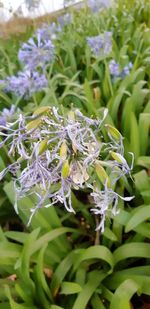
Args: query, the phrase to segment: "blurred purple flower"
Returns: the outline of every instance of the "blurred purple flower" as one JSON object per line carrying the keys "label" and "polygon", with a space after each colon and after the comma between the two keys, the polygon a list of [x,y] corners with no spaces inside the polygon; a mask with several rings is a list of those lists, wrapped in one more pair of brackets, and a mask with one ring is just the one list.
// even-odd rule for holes
{"label": "blurred purple flower", "polygon": [[130,61],[129,64],[123,68],[123,70],[121,71],[118,63],[117,63],[114,59],[109,62],[109,67],[110,73],[114,79],[118,77],[123,78],[128,75],[130,74],[130,70],[132,69],[133,65]]}
{"label": "blurred purple flower", "polygon": [[22,96],[27,99],[28,98],[32,96],[35,93],[42,90],[47,87],[48,83],[47,79],[46,79],[45,75],[39,73],[35,71],[36,72],[31,72],[28,70],[27,70],[23,72],[17,72],[19,73],[15,76],[11,76],[6,78],[4,82],[5,86],[4,90],[6,91],[4,92],[11,92],[17,96]]}
{"label": "blurred purple flower", "polygon": [[104,32],[104,33],[94,37],[89,37],[87,38],[87,42],[93,53],[97,57],[101,57],[109,55],[112,50],[112,33],[110,32]]}
{"label": "blurred purple flower", "polygon": [[133,65],[130,61],[129,64],[126,66],[124,68],[121,72],[120,75],[121,78],[123,78],[130,74],[130,70],[132,69]]}
{"label": "blurred purple flower", "polygon": [[36,69],[38,67],[42,67],[46,65],[46,63],[50,63],[54,60],[55,50],[55,49],[54,45],[50,39],[48,40],[43,39],[40,33],[38,33],[36,39],[30,38],[27,43],[23,43],[21,49],[19,50],[18,57],[20,61],[24,64],[27,69],[32,70]]}
{"label": "blurred purple flower", "polygon": [[118,77],[120,73],[119,65],[114,59],[109,62],[109,66],[110,74],[115,77]]}
{"label": "blurred purple flower", "polygon": [[[10,122],[12,117],[13,117],[13,116],[15,112],[15,105],[11,105],[10,109],[5,108],[1,111],[0,116],[0,126],[5,127],[6,127],[6,122]],[[0,130],[2,129],[1,127]]]}
{"label": "blurred purple flower", "polygon": [[104,8],[108,8],[111,4],[110,0],[88,0],[88,1],[87,3],[90,8],[94,14],[95,13],[96,13],[104,9]]}
{"label": "blurred purple flower", "polygon": [[72,18],[71,14],[67,13],[66,14],[59,16],[57,20],[58,20],[58,24],[59,23],[61,27],[65,27],[63,26],[70,24],[72,19]]}
{"label": "blurred purple flower", "polygon": [[61,31],[61,27],[54,22],[50,24],[44,24],[41,26],[42,27],[38,29],[36,33],[38,34],[36,35],[40,35],[41,38],[42,36],[42,40],[46,40],[44,41],[54,39],[56,38],[56,34],[60,32]]}

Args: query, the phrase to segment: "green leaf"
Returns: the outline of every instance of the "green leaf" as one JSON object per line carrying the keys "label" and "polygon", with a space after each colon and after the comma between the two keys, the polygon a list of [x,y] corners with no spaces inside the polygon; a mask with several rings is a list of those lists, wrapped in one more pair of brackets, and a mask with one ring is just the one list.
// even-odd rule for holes
{"label": "green leaf", "polygon": [[0,304],[0,309],[11,309],[10,305],[7,301],[7,303],[5,302]]}
{"label": "green leaf", "polygon": [[105,309],[105,307],[102,301],[98,295],[96,294],[94,295],[93,296],[91,300],[91,304],[93,309]]}
{"label": "green leaf", "polygon": [[95,108],[95,104],[92,91],[88,80],[86,79],[85,78],[84,87],[85,95],[87,99],[87,107],[89,111],[89,113],[94,113],[94,114],[96,113]]}
{"label": "green leaf", "polygon": [[137,284],[141,285],[141,289],[142,293],[149,295],[150,295],[150,266],[137,266],[139,267],[128,268],[124,270],[118,271],[114,273],[105,279],[104,282],[105,286],[112,290],[116,290],[121,283],[126,280],[129,279],[135,280],[137,283]]}
{"label": "green leaf", "polygon": [[130,302],[129,302],[132,297],[136,292],[140,290],[140,286],[133,280],[129,279],[125,281],[117,288],[117,289],[115,292],[110,305],[110,309],[130,309]]}
{"label": "green leaf", "polygon": [[113,254],[115,263],[115,265],[119,262],[125,259],[134,257],[137,258],[149,258],[150,256],[150,244],[146,243],[138,242],[135,243],[131,242],[132,243],[125,244],[119,247],[115,250]]}
{"label": "green leaf", "polygon": [[65,259],[61,261],[61,262],[56,269],[52,277],[51,286],[51,290],[53,295],[54,295],[55,297],[58,292],[59,288],[61,284],[61,283],[71,267],[72,267],[73,261],[73,257],[75,253],[76,252],[72,251],[65,257]]}
{"label": "green leaf", "polygon": [[150,169],[150,157],[148,156],[141,156],[137,159],[136,164],[144,167],[148,169]]}
{"label": "green leaf", "polygon": [[110,228],[106,227],[105,228],[103,235],[107,238],[114,242],[117,242],[118,240],[117,236],[115,234]]}
{"label": "green leaf", "polygon": [[60,294],[71,295],[69,294],[74,294],[78,293],[82,291],[82,287],[78,284],[73,282],[67,282],[63,281],[61,285],[61,289]]}
{"label": "green leaf", "polygon": [[139,130],[136,118],[134,113],[131,113],[130,120],[131,124],[130,125],[131,129],[130,130],[130,144],[131,150],[134,154],[136,160],[139,156],[140,152],[140,143],[139,134]]}
{"label": "green leaf", "polygon": [[102,271],[95,271],[91,272],[88,280],[86,284],[84,285],[82,290],[77,297],[72,309],[86,309],[86,307],[91,297],[95,291],[98,286],[99,286],[101,281],[105,278],[107,274]]}
{"label": "green leaf", "polygon": [[29,304],[17,304],[13,299],[11,295],[10,288],[7,286],[5,286],[5,292],[7,297],[8,297],[10,304],[10,308],[13,309],[37,309],[37,307],[33,306],[35,305]]}
{"label": "green leaf", "polygon": [[134,175],[135,185],[137,189],[141,192],[142,191],[149,190],[150,185],[150,181],[147,173],[145,170],[143,170],[135,174]]}
{"label": "green leaf", "polygon": [[144,221],[149,219],[150,217],[150,205],[146,205],[148,206],[142,206],[138,207],[134,210],[132,212],[129,220],[125,228],[125,231],[126,233],[130,231],[135,228],[137,227],[135,226],[137,226]]}
{"label": "green leaf", "polygon": [[139,134],[140,142],[140,153],[141,155],[145,155],[147,151],[149,144],[149,139],[150,123],[150,113],[142,113],[141,115],[140,113],[139,124],[139,132],[140,136]]}
{"label": "green leaf", "polygon": [[32,254],[39,250],[43,247],[43,244],[50,242],[60,236],[68,232],[68,233],[73,232],[77,233],[77,234],[79,233],[80,235],[81,232],[71,228],[61,227],[62,228],[58,228],[51,231],[47,233],[42,236],[32,244]]}
{"label": "green leaf", "polygon": [[83,249],[83,252],[77,256],[74,266],[74,271],[76,271],[80,264],[81,263],[84,261],[99,259],[105,261],[109,266],[110,267],[109,272],[112,272],[113,267],[114,263],[113,256],[109,249],[104,246],[98,245],[93,247],[94,246],[87,248],[89,249]]}

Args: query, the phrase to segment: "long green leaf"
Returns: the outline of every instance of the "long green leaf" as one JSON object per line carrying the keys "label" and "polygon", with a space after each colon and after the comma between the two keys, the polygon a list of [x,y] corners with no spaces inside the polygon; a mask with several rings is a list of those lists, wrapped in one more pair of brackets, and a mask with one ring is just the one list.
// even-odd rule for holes
{"label": "long green leaf", "polygon": [[86,261],[98,259],[105,261],[109,266],[109,272],[112,272],[113,267],[114,263],[113,256],[109,249],[104,246],[103,246],[98,245],[93,247],[93,246],[88,248],[88,249],[83,250],[83,252],[78,256],[74,265],[74,272],[79,266],[81,262]]}
{"label": "long green leaf", "polygon": [[138,258],[149,258],[150,256],[150,244],[146,243],[134,243],[130,242],[132,243],[125,244],[116,249],[113,254],[115,263],[115,265],[119,262],[125,259],[133,257]]}
{"label": "long green leaf", "polygon": [[130,279],[129,279],[125,281],[117,288],[117,289],[115,292],[110,305],[110,309],[130,309],[130,302],[129,302],[131,298],[136,292],[140,290],[140,286],[134,281]]}
{"label": "long green leaf", "polygon": [[131,214],[131,216],[125,228],[125,232],[128,232],[137,226],[144,221],[150,218],[150,205],[146,205],[148,206],[141,206],[136,208]]}
{"label": "long green leaf", "polygon": [[98,286],[99,286],[101,281],[105,278],[106,275],[107,274],[102,271],[94,271],[90,274],[88,282],[85,285],[82,290],[79,294],[74,304],[72,309],[85,309],[91,297],[95,291]]}

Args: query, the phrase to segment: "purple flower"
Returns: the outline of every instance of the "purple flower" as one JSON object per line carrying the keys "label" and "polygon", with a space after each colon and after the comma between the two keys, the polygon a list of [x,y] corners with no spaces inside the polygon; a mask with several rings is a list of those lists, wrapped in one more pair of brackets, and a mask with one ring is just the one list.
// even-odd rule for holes
{"label": "purple flower", "polygon": [[15,76],[11,76],[6,78],[4,82],[5,84],[5,92],[11,92],[15,94],[17,96],[22,96],[26,98],[26,99],[30,97],[35,93],[42,90],[47,87],[48,83],[47,79],[46,79],[45,75],[42,74],[42,75],[37,72],[31,72],[28,70],[27,70],[23,72],[17,72],[19,73]]}
{"label": "purple flower", "polygon": [[66,25],[70,24],[71,22],[72,17],[71,14],[67,13],[58,17],[58,22],[62,28],[63,27]]}
{"label": "purple flower", "polygon": [[96,57],[103,57],[109,55],[112,49],[112,36],[111,32],[104,32],[104,34],[101,34],[97,36],[93,37],[89,37],[87,38],[87,42],[93,53]]}
{"label": "purple flower", "polygon": [[36,33],[38,34],[36,35],[40,35],[41,38],[42,36],[42,40],[43,40],[47,41],[46,40],[54,39],[56,38],[56,34],[60,32],[61,31],[61,27],[54,22],[50,24],[43,24],[41,28],[38,29]]}
{"label": "purple flower", "polygon": [[114,59],[109,62],[109,66],[110,74],[115,77],[118,77],[120,73],[119,65]]}
{"label": "purple flower", "polygon": [[130,70],[132,69],[133,65],[130,61],[129,64],[126,66],[124,68],[121,72],[120,75],[121,78],[123,78],[130,74]]}
{"label": "purple flower", "polygon": [[30,38],[27,43],[23,43],[21,49],[19,50],[18,57],[20,61],[24,64],[27,69],[32,70],[36,69],[38,67],[42,67],[46,65],[46,63],[51,63],[54,59],[55,52],[55,48],[51,40],[50,39],[48,40],[42,39],[42,37],[40,33],[38,33],[36,39]]}
{"label": "purple flower", "polygon": [[[132,198],[122,198],[112,189],[110,185],[114,186],[115,182],[112,182],[114,176],[116,182],[122,176],[130,174],[133,162],[129,168],[127,161],[123,158],[123,147],[121,134],[117,133],[113,127],[109,127],[109,133],[110,143],[105,143],[102,136],[103,122],[107,115],[107,109],[104,110],[102,118],[98,119],[92,119],[84,115],[78,110],[68,112],[66,116],[59,114],[55,107],[41,107],[31,116],[26,117],[21,113],[17,120],[12,123],[6,123],[6,127],[4,131],[0,131],[0,136],[3,140],[0,144],[0,148],[5,144],[9,147],[8,156],[15,156],[15,162],[4,169],[0,174],[0,180],[4,177],[7,172],[11,172],[13,175],[14,184],[16,195],[15,209],[18,214],[17,201],[23,197],[33,195],[36,202],[35,208],[31,209],[31,215],[28,224],[30,224],[32,218],[36,211],[42,207],[49,207],[56,204],[62,204],[68,212],[74,212],[72,204],[72,190],[77,190],[92,189],[91,194],[95,207],[90,210],[101,217],[101,222],[97,229],[104,230],[104,222],[109,213],[116,215],[117,211],[116,209],[119,197],[128,201]],[[101,191],[96,187],[97,175],[101,180],[101,171],[102,173],[102,179],[106,179],[102,183],[103,188]],[[118,152],[110,151],[110,148],[114,150],[121,148],[122,155]],[[103,167],[108,167],[108,176]],[[108,161],[110,154],[113,159]],[[104,155],[104,160],[100,160]],[[17,169],[21,169],[19,174]],[[90,184],[95,182],[95,186]],[[117,169],[117,176],[115,173]]]}
{"label": "purple flower", "polygon": [[1,113],[0,118],[0,130],[6,127],[6,122],[10,122],[13,117],[15,113],[15,105],[11,105],[10,109],[4,108]]}
{"label": "purple flower", "polygon": [[128,75],[130,74],[130,70],[132,69],[133,65],[130,61],[129,64],[123,68],[122,72],[119,67],[119,65],[114,59],[109,62],[109,67],[110,73],[114,79],[118,77],[123,78]]}
{"label": "purple flower", "polygon": [[96,13],[100,11],[105,8],[108,8],[109,7],[111,3],[110,4],[110,0],[88,0],[87,5],[88,3],[88,5],[94,14],[95,13]]}

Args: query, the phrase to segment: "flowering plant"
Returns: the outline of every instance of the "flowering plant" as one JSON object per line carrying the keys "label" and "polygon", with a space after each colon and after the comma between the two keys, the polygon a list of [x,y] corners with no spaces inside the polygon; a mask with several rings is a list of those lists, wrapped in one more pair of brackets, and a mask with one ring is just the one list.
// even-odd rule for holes
{"label": "flowering plant", "polygon": [[[3,138],[0,147],[8,143],[9,150],[8,154],[15,157],[16,161],[12,163],[0,173],[1,180],[8,171],[13,174],[16,197],[15,209],[18,214],[17,200],[28,195],[34,195],[36,198],[36,205],[34,209],[31,209],[30,223],[32,217],[39,208],[44,207],[49,207],[55,204],[63,204],[68,212],[74,212],[72,205],[72,198],[71,194],[72,190],[87,190],[88,194],[92,199],[92,204],[95,206],[90,210],[101,218],[97,229],[104,231],[105,218],[118,214],[117,206],[118,198],[122,198],[126,201],[130,201],[133,197],[120,197],[114,190],[115,185],[119,178],[130,173],[131,169],[123,156],[124,154],[123,139],[118,130],[111,126],[104,123],[108,110],[105,109],[102,116],[98,119],[89,118],[83,115],[78,109],[72,110],[65,115],[60,114],[56,108],[45,107],[41,107],[36,110],[32,116],[25,117],[22,113],[15,122],[0,125],[1,130],[0,134]],[[104,141],[103,134],[105,128],[109,139],[107,143]]]}

